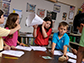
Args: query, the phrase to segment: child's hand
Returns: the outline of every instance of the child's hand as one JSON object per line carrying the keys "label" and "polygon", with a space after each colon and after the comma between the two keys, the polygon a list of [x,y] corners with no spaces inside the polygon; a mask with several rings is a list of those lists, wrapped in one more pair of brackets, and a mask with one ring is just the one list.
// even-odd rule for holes
{"label": "child's hand", "polygon": [[84,57],[82,60],[82,63],[84,63]]}
{"label": "child's hand", "polygon": [[64,57],[65,55],[67,61],[69,58],[68,56],[63,54]]}
{"label": "child's hand", "polygon": [[77,55],[77,50],[72,48],[72,53],[76,55]]}
{"label": "child's hand", "polygon": [[10,50],[11,48],[11,47],[7,45],[5,46],[4,47],[5,50]]}
{"label": "child's hand", "polygon": [[24,43],[20,43],[21,46],[25,46],[25,44]]}
{"label": "child's hand", "polygon": [[51,52],[54,56],[54,50],[51,50]]}
{"label": "child's hand", "polygon": [[16,49],[15,46],[11,46],[12,49]]}
{"label": "child's hand", "polygon": [[19,30],[20,28],[21,30],[21,28],[20,24],[17,24],[16,28]]}
{"label": "child's hand", "polygon": [[34,29],[37,29],[38,25],[34,25],[34,27],[33,25]]}
{"label": "child's hand", "polygon": [[45,23],[46,24],[45,20],[42,25],[44,28]]}

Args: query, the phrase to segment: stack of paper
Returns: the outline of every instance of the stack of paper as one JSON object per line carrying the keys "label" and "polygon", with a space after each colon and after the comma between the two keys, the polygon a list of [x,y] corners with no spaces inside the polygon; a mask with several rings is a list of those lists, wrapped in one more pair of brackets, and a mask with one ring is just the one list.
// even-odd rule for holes
{"label": "stack of paper", "polygon": [[38,25],[43,23],[43,19],[42,19],[37,15],[34,13],[30,13],[32,14],[29,14],[26,20],[26,25],[28,26],[32,26],[38,24]]}
{"label": "stack of paper", "polygon": [[64,54],[60,51],[56,50],[54,51],[54,55],[62,55]]}
{"label": "stack of paper", "polygon": [[76,60],[72,59],[67,60],[72,63],[76,63]]}
{"label": "stack of paper", "polygon": [[75,58],[76,60],[77,56],[72,53],[68,52],[67,54],[66,52],[66,55],[72,58]]}
{"label": "stack of paper", "polygon": [[30,46],[33,50],[42,51],[46,51],[47,50],[46,47],[36,46]]}
{"label": "stack of paper", "polygon": [[26,47],[18,45],[17,47],[16,45],[16,49],[27,50],[25,51],[30,51],[33,50],[29,47]]}
{"label": "stack of paper", "polygon": [[13,56],[20,57],[25,53],[23,51],[19,51],[11,50],[5,50],[0,53],[4,54],[11,55]]}

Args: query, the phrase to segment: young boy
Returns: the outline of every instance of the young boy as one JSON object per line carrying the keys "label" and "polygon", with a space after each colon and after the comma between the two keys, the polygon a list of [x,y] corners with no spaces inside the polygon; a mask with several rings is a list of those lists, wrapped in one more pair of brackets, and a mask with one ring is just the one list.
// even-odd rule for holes
{"label": "young boy", "polygon": [[[13,34],[15,32],[21,28],[19,24],[16,26],[16,28],[9,30],[5,29],[0,27],[0,51],[3,50],[3,40],[2,37],[5,36]],[[3,24],[4,22],[3,12],[4,11],[0,10],[0,24]],[[7,49],[7,48],[10,49],[10,47],[5,46],[4,48]]]}
{"label": "young boy", "polygon": [[69,37],[66,33],[68,28],[68,24],[65,22],[61,22],[58,27],[59,32],[55,33],[54,33],[52,42],[53,42],[52,44],[52,48],[51,53],[54,54],[54,50],[55,48],[58,49],[63,50],[63,56],[67,56],[66,57],[68,60],[68,56],[66,54],[67,50],[68,52],[69,50],[66,45],[69,45]]}
{"label": "young boy", "polygon": [[77,53],[74,54],[77,54],[77,59],[76,63],[81,63],[82,61],[83,59],[84,61],[83,57],[84,59],[84,13],[79,13],[81,14],[77,14],[74,19],[74,26],[75,24],[80,33],[82,33],[81,36],[80,42],[79,45],[80,45],[78,51],[77,51],[73,49],[71,49]]}

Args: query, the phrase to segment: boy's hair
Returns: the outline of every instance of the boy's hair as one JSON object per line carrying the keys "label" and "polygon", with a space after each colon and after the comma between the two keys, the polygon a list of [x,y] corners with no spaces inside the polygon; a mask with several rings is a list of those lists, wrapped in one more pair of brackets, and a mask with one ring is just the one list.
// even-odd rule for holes
{"label": "boy's hair", "polygon": [[[16,13],[12,13],[8,16],[7,21],[5,27],[5,28],[8,27],[10,29],[12,29],[16,27],[18,25],[14,23],[17,21],[15,20],[17,20],[19,15]],[[13,33],[12,35],[9,35],[9,38],[12,38],[13,37]]]}
{"label": "boy's hair", "polygon": [[84,25],[84,13],[80,13],[76,15],[74,19],[73,24],[74,28],[77,28],[77,26],[80,27],[80,24],[83,23]]}
{"label": "boy's hair", "polygon": [[69,25],[65,22],[60,22],[58,27],[62,26],[67,27],[68,30]]}
{"label": "boy's hair", "polygon": [[0,12],[0,19],[1,17],[4,13],[1,9]]}

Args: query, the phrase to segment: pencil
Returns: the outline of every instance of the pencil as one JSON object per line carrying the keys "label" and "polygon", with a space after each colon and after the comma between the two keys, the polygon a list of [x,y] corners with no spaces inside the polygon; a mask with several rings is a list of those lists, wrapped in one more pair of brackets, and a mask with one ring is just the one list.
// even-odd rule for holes
{"label": "pencil", "polygon": [[4,58],[11,59],[19,59],[15,57],[10,57],[4,56]]}

